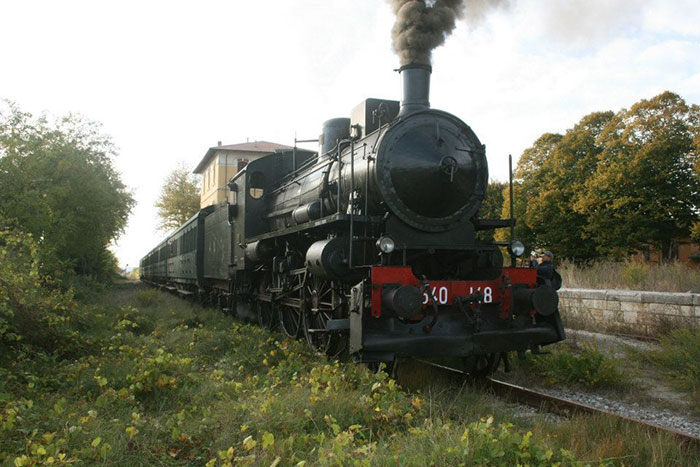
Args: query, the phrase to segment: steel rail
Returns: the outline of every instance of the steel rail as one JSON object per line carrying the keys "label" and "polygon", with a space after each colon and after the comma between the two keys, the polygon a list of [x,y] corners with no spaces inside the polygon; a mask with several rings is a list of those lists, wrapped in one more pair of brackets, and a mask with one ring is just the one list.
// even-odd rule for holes
{"label": "steel rail", "polygon": [[[483,380],[484,386],[500,397],[519,403],[567,417],[577,414],[604,415],[620,419],[628,423],[637,425],[655,432],[666,432],[675,438],[684,446],[692,445],[700,447],[700,438],[687,433],[638,419],[629,417],[581,403],[562,398],[489,377]],[[455,375],[468,376],[462,371],[457,369],[423,360],[416,360],[422,363]]]}

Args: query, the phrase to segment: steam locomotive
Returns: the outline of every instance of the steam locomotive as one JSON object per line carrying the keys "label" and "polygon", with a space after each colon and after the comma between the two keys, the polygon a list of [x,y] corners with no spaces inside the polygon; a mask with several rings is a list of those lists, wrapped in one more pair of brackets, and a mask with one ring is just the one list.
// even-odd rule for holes
{"label": "steam locomotive", "polygon": [[349,118],[335,118],[324,123],[317,153],[296,148],[278,152],[252,161],[229,182],[230,198],[226,203],[205,208],[141,259],[141,280],[219,305],[227,312],[270,328],[278,326],[290,337],[305,337],[316,350],[332,355],[346,352],[360,362],[389,362],[412,357],[461,357],[468,373],[489,374],[504,352],[529,350],[565,339],[558,309],[558,293],[548,285],[538,284],[535,269],[505,267],[501,247],[508,247],[512,267],[525,250],[521,242],[489,243],[478,241],[476,231],[512,227],[514,220],[479,219],[478,213],[488,185],[488,171],[485,149],[471,128],[454,115],[429,107],[431,66],[412,64],[400,68],[403,91],[402,102],[369,98],[356,107]]}

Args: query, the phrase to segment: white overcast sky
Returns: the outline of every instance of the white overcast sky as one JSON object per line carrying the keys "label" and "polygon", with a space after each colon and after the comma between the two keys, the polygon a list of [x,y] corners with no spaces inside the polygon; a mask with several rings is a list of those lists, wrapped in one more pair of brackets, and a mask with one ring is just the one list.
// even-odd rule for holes
{"label": "white overcast sky", "polygon": [[[63,115],[71,111],[102,123],[120,150],[116,165],[138,202],[115,249],[122,266],[133,265],[165,235],[156,231],[157,217],[153,205],[166,175],[181,161],[193,168],[210,146],[257,140],[292,144],[294,138],[316,138],[323,120],[349,115],[351,108],[366,97],[400,99],[398,61],[391,49],[390,34],[394,16],[383,0],[151,1],[63,1],[0,0],[0,96],[35,114]],[[506,180],[508,153],[516,158],[543,132],[564,132],[590,111],[620,109],[669,89],[692,103],[700,103],[700,0],[512,0],[509,7],[496,9],[476,23],[463,22],[433,56],[431,106],[452,112],[471,126],[487,148],[491,179]]]}

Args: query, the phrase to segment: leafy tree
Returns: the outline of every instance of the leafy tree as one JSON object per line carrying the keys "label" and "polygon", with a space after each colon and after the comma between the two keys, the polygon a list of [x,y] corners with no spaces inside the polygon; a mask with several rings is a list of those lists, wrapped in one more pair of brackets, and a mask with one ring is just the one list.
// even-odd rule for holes
{"label": "leafy tree", "polygon": [[[695,243],[700,244],[700,218],[692,224],[690,234],[691,238]],[[695,178],[700,181],[700,158],[699,156],[695,162],[694,169]],[[695,138],[695,147],[700,149],[700,130]],[[698,209],[696,205],[696,213]]]}
{"label": "leafy tree", "polygon": [[[485,199],[483,201],[478,214],[479,219],[500,219],[505,195],[507,198],[507,189],[508,185],[506,182],[490,181],[487,187]],[[480,241],[489,242],[493,241],[494,237],[494,231],[490,230],[477,232],[477,237]]]}
{"label": "leafy tree", "polygon": [[155,205],[158,209],[158,214],[161,220],[159,228],[165,231],[174,229],[182,225],[195,214],[200,210],[200,196],[197,177],[182,163],[169,174],[163,186],[158,200]]}
{"label": "leafy tree", "polygon": [[64,356],[78,356],[84,350],[87,343],[75,329],[73,325],[79,324],[84,316],[76,311],[72,290],[62,291],[42,274],[42,259],[39,254],[39,248],[31,235],[15,230],[9,226],[10,222],[2,220],[0,224],[0,345],[6,358],[8,349],[18,350],[24,346]]}
{"label": "leafy tree", "polygon": [[108,245],[122,233],[134,201],[113,166],[112,160],[116,153],[110,139],[101,133],[99,124],[71,115],[50,124],[45,116],[35,118],[30,114],[19,110],[16,105],[5,101],[4,108],[0,109],[0,187],[0,214],[9,219],[14,219],[21,230],[31,234],[37,239],[44,255],[79,273],[100,276],[109,273],[114,264],[113,257],[107,249]]}
{"label": "leafy tree", "polygon": [[541,169],[537,174],[537,192],[532,194],[528,202],[524,220],[541,245],[555,248],[559,256],[570,259],[583,260],[591,259],[598,255],[596,236],[585,230],[588,220],[586,215],[573,210],[572,206],[586,189],[585,185],[587,180],[595,171],[603,148],[598,137],[613,116],[613,112],[596,112],[584,117],[557,142],[541,165]]}
{"label": "leafy tree", "polygon": [[661,249],[666,257],[670,254],[671,240],[689,235],[691,226],[698,218],[697,210],[700,203],[700,181],[692,169],[698,158],[697,134],[700,122],[700,107],[686,104],[682,97],[670,92],[664,92],[656,97],[636,103],[631,109],[618,112],[606,126],[600,137],[605,148],[599,157],[600,161],[595,172],[586,182],[586,189],[574,206],[576,211],[587,216],[586,231],[597,239],[599,251],[620,256],[650,243]]}
{"label": "leafy tree", "polygon": [[[514,233],[515,237],[524,243],[528,250],[542,246],[542,242],[537,237],[533,229],[532,223],[528,218],[528,207],[531,200],[536,197],[546,184],[546,178],[543,173],[545,164],[553,150],[562,138],[561,134],[545,133],[534,142],[533,146],[525,150],[518,161],[514,176],[514,215],[516,222]],[[503,203],[501,218],[506,219],[510,217],[510,206],[507,185],[503,191]],[[494,234],[497,241],[508,241],[510,233],[507,229],[501,229]]]}

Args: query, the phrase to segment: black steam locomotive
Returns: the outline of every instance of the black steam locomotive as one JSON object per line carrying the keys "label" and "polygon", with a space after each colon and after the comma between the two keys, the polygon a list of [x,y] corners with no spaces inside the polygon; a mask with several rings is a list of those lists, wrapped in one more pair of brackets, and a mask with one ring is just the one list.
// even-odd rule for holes
{"label": "black steam locomotive", "polygon": [[514,221],[479,219],[477,215],[489,181],[485,149],[470,127],[453,115],[428,107],[430,66],[409,64],[400,69],[403,85],[403,101],[368,99],[354,109],[351,118],[335,118],[324,123],[318,153],[297,149],[278,152],[251,162],[229,182],[230,201],[204,209],[141,260],[141,280],[220,305],[227,312],[270,328],[278,326],[291,337],[304,337],[318,350],[333,355],[345,352],[362,362],[389,362],[408,357],[463,357],[468,372],[490,373],[502,352],[532,349],[565,339],[555,289],[538,283],[535,269],[506,267],[499,246],[508,246],[512,262],[525,250],[519,242],[504,245],[477,241],[476,231],[511,226]]}

